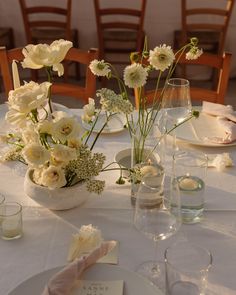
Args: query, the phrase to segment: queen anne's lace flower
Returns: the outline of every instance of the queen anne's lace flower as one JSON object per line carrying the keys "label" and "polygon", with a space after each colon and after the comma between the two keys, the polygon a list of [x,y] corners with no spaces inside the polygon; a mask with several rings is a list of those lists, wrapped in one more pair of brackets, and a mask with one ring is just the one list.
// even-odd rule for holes
{"label": "queen anne's lace flower", "polygon": [[89,67],[93,74],[97,76],[106,76],[108,77],[111,71],[109,66],[108,64],[103,61],[105,60],[99,60],[101,61],[94,59],[96,60],[94,60],[90,63]]}
{"label": "queen anne's lace flower", "polygon": [[144,86],[146,83],[147,78],[148,74],[147,70],[141,64],[135,63],[134,64],[127,66],[124,71],[124,79],[125,85],[126,85],[130,88],[138,88]]}
{"label": "queen anne's lace flower", "polygon": [[23,68],[38,69],[45,67],[52,67],[53,70],[58,72],[58,76],[62,76],[64,72],[64,68],[61,62],[62,62],[66,55],[69,49],[73,46],[72,42],[61,39],[62,40],[57,40],[51,43],[50,45],[46,44],[42,44],[34,45],[30,44],[25,47],[22,52],[25,58],[22,63]]}
{"label": "queen anne's lace flower", "polygon": [[150,50],[150,55],[148,60],[153,67],[157,70],[164,71],[169,68],[175,59],[175,55],[174,55],[173,51],[170,46],[166,46],[166,44],[161,45],[163,46],[158,46],[153,49],[155,50]]}
{"label": "queen anne's lace flower", "polygon": [[102,104],[102,109],[108,112],[118,113],[122,113],[129,114],[133,111],[133,107],[130,101],[123,98],[120,94],[118,95],[112,90],[105,88],[103,88],[97,91],[97,96],[101,98],[100,101],[101,106]]}

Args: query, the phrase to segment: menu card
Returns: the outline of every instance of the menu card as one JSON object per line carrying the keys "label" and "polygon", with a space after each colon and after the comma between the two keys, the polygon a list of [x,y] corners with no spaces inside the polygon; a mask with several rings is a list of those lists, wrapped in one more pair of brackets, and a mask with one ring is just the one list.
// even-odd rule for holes
{"label": "menu card", "polygon": [[124,280],[108,281],[97,281],[81,280],[83,281],[79,281],[79,289],[76,288],[76,293],[71,292],[73,293],[72,294],[80,295],[123,295],[124,284]]}

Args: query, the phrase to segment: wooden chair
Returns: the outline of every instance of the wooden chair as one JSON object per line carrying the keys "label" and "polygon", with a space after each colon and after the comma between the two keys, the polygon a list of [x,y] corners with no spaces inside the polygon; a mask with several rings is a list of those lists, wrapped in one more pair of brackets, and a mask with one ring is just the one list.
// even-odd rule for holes
{"label": "wooden chair", "polygon": [[[79,63],[86,66],[86,74],[84,87],[77,84],[63,83],[54,82],[52,88],[52,94],[62,95],[66,97],[73,97],[80,100],[87,104],[89,97],[94,97],[96,89],[96,76],[92,74],[89,68],[89,65],[91,61],[98,58],[98,49],[91,49],[87,51],[76,48],[71,48],[68,52],[65,58],[65,61],[71,61]],[[11,72],[10,67],[13,60],[22,61],[24,57],[22,53],[22,48],[19,48],[8,50],[4,47],[0,47],[0,69],[2,73],[3,77],[3,82],[5,90],[6,96],[8,95],[9,91],[13,89],[13,85]]]}
{"label": "wooden chair", "polygon": [[[24,25],[26,37],[28,44],[49,43],[55,40],[62,39],[68,40],[73,42],[73,47],[78,47],[78,29],[71,29],[71,16],[72,0],[64,0],[65,4],[64,8],[57,6],[46,6],[34,5],[28,6],[27,0],[19,0],[20,5],[23,18]],[[80,72],[78,67],[76,67],[76,77],[80,78]],[[65,71],[65,75],[67,78],[67,68]],[[36,2],[38,5],[39,1]]]}
{"label": "wooden chair", "polygon": [[230,19],[234,5],[235,0],[222,0],[218,1],[212,0],[212,5],[210,8],[208,4],[203,7],[199,7],[199,1],[191,1],[195,5],[190,5],[189,0],[181,0],[181,21],[181,30],[175,31],[174,34],[174,48],[177,49],[187,42],[191,37],[197,37],[199,41],[199,47],[203,48],[204,52],[209,52],[215,54],[222,54],[225,48],[225,44],[226,36]]}
{"label": "wooden chair", "polygon": [[[141,51],[143,47],[144,38],[145,34],[143,28],[144,24],[144,20],[146,5],[146,0],[141,0],[139,8],[123,8],[119,3],[119,7],[101,7],[100,0],[94,0],[97,28],[98,39],[99,49],[99,59],[105,59],[115,64],[122,64],[129,63],[130,61],[127,54],[136,51]],[[126,54],[126,59],[125,61],[120,58],[120,54]],[[119,54],[119,56],[114,57],[114,54]],[[110,58],[107,56],[110,55]],[[113,57],[112,59],[111,54]]]}
{"label": "wooden chair", "polygon": [[[186,60],[185,55],[181,56],[178,64],[185,65],[203,66],[202,65],[212,68],[217,69],[219,73],[215,89],[211,89],[200,87],[194,87],[190,85],[190,92],[192,101],[203,101],[203,100],[216,103],[224,104],[224,101],[227,90],[229,77],[231,59],[232,53],[224,53],[220,55],[215,55],[207,53],[203,53],[197,60]],[[147,100],[147,105],[152,103],[154,97],[155,91],[153,90],[145,90],[145,96]],[[139,108],[138,92],[136,88],[135,93],[135,102],[136,108]],[[159,90],[157,97],[160,97],[161,90]]]}
{"label": "wooden chair", "polygon": [[9,27],[0,27],[0,46],[4,46],[9,49],[15,47],[14,42],[14,38],[13,29]]}

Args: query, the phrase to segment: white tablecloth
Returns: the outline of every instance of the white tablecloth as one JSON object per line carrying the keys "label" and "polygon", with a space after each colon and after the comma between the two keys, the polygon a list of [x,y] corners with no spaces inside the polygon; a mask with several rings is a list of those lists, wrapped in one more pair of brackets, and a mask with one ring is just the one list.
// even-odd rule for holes
{"label": "white tablecloth", "polygon": [[[119,265],[133,271],[142,261],[154,259],[154,244],[132,226],[133,210],[130,201],[130,188],[128,184],[121,186],[115,185],[119,172],[107,172],[101,175],[106,181],[106,188],[102,196],[92,195],[83,206],[67,211],[51,211],[40,206],[24,194],[23,187],[25,168],[18,163],[8,163],[0,166],[0,192],[4,194],[7,200],[15,200],[24,205],[23,213],[24,235],[21,239],[13,241],[0,240],[0,295],[5,295],[23,281],[35,274],[48,269],[65,264],[71,236],[82,225],[91,223],[101,229],[105,239],[114,239],[120,242],[119,255]],[[163,261],[163,250],[177,239],[187,239],[208,248],[213,253],[213,265],[209,277],[209,294],[236,294],[236,288],[235,274],[236,270],[235,254],[236,248],[236,167],[231,167],[222,172],[217,172],[214,168],[210,168],[208,172],[206,194],[206,201],[204,219],[201,223],[192,225],[182,225],[181,230],[173,237],[159,243],[159,258]],[[107,161],[113,160],[115,153],[122,149],[130,146],[130,141],[126,130],[116,134],[102,135],[98,142],[96,150],[104,152],[107,156]],[[192,148],[199,149],[209,153],[229,152],[236,164],[236,147],[214,148],[203,148],[190,146]],[[0,115],[3,115],[3,107],[0,105]],[[78,115],[80,110],[73,110]]]}

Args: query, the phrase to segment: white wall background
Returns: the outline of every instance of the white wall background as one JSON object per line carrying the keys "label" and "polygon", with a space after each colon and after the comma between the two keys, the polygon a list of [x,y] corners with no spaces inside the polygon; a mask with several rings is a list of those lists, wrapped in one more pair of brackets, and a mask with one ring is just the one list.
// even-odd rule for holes
{"label": "white wall background", "polygon": [[[173,36],[173,30],[180,29],[181,23],[181,12],[180,10],[181,0],[148,0],[145,21],[145,29],[148,35],[150,48],[151,48],[162,43],[166,43],[172,46]],[[79,46],[84,49],[97,46],[97,41],[95,17],[93,2],[93,0],[73,0],[72,15],[72,27],[79,29]],[[8,26],[13,27],[14,31],[16,46],[22,46],[26,45],[25,37],[22,18],[18,0],[0,0],[0,26]],[[226,43],[226,50],[231,52],[233,54],[233,58],[231,70],[231,76],[236,77],[236,5],[235,5],[228,32]],[[116,6],[117,1],[119,3],[124,2],[124,6],[131,7],[137,4],[141,0],[103,0],[104,3]],[[29,1],[35,4],[41,4],[45,2],[47,5],[63,3],[63,0],[31,0]],[[201,2],[206,6],[213,1],[217,6],[223,0],[190,0],[193,1]]]}

